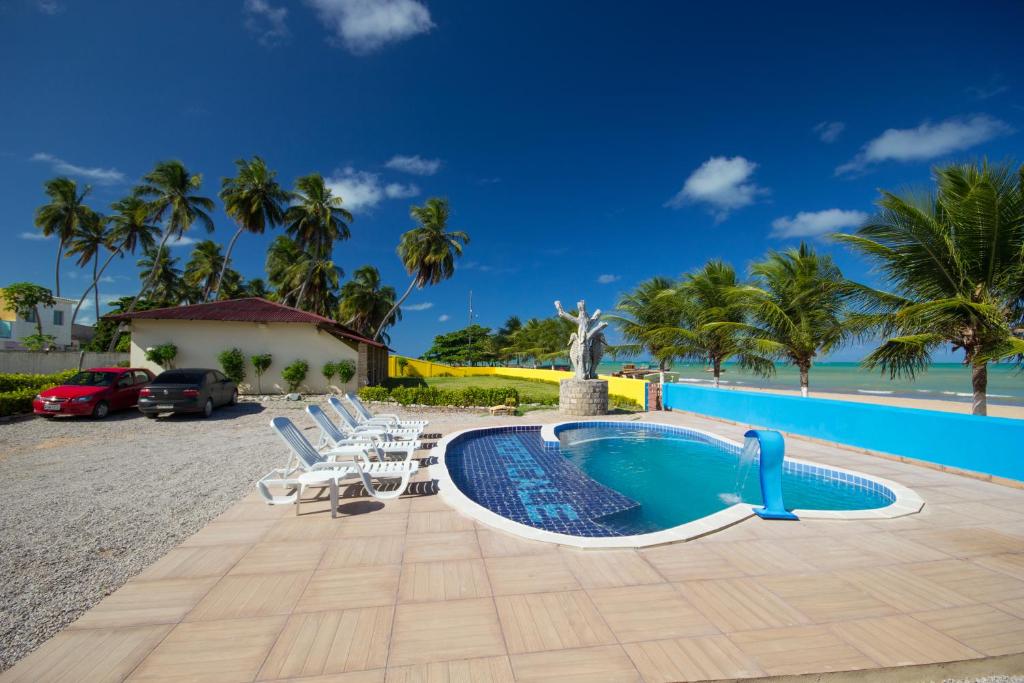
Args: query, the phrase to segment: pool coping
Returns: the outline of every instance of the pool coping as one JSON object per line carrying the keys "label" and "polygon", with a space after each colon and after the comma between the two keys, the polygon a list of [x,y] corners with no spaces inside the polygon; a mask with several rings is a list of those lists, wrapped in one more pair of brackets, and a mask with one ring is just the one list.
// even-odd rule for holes
{"label": "pool coping", "polygon": [[[494,427],[475,427],[454,432],[445,436],[429,451],[434,463],[428,467],[431,477],[438,482],[439,495],[454,509],[488,526],[523,538],[583,549],[642,548],[687,541],[714,533],[755,516],[750,504],[739,503],[694,521],[656,532],[626,536],[600,537],[579,537],[535,528],[506,518],[478,504],[463,493],[452,480],[445,462],[446,449],[456,439],[466,434],[479,431],[493,431]],[[787,462],[823,469],[864,479],[889,489],[896,497],[888,506],[873,509],[840,511],[830,510],[793,510],[800,519],[831,520],[874,520],[895,518],[918,513],[925,503],[917,493],[897,482],[853,470],[787,457]],[[558,443],[557,431],[568,426],[602,426],[624,424],[616,421],[602,420],[567,420],[558,423],[509,426],[509,430],[539,429],[541,439],[547,447]],[[742,448],[742,444],[705,430],[647,421],[629,421],[627,425],[648,425],[676,433],[696,433],[731,448]]]}

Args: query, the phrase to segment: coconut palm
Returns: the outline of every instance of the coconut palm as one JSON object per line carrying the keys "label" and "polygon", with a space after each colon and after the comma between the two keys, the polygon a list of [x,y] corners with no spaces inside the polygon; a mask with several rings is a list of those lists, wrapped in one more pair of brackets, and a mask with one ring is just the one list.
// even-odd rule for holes
{"label": "coconut palm", "polygon": [[220,289],[224,274],[230,262],[232,252],[236,242],[243,232],[262,234],[268,226],[272,228],[282,223],[284,219],[284,207],[292,196],[277,183],[275,172],[270,170],[260,156],[255,156],[250,160],[239,159],[235,162],[238,170],[235,177],[223,179],[220,195],[226,212],[238,224],[238,228],[229,243],[220,270],[216,285],[207,292],[207,296],[216,296]]}
{"label": "coconut palm", "polygon": [[318,257],[303,252],[303,258],[292,266],[291,280],[301,280],[301,285],[295,299],[295,307],[330,318],[337,312],[338,301],[337,293],[340,279],[345,274],[332,260]]}
{"label": "coconut palm", "polygon": [[[731,329],[745,333],[757,356],[787,360],[799,369],[801,394],[807,397],[809,390],[809,372],[815,358],[840,347],[853,332],[845,318],[848,287],[840,270],[828,255],[819,255],[805,242],[798,247],[781,252],[771,251],[764,261],[754,264],[751,269],[755,284],[736,288],[736,299],[750,318],[751,323],[721,323],[711,328]],[[765,366],[763,372],[771,372]]]}
{"label": "coconut palm", "polygon": [[[83,268],[92,262],[92,283],[80,299],[79,304],[88,296],[89,289],[93,290],[96,318],[100,316],[100,302],[98,281],[99,277],[99,260],[102,249],[107,246],[114,253],[115,248],[110,245],[110,235],[108,229],[108,219],[104,216],[91,211],[89,216],[82,221],[68,242],[65,255],[69,257],[77,256],[76,265]],[[75,317],[73,313],[72,325]]]}
{"label": "coconut palm", "polygon": [[57,236],[58,244],[55,272],[55,296],[60,296],[60,266],[64,250],[68,242],[84,221],[90,217],[92,210],[83,203],[91,189],[88,185],[79,193],[76,181],[65,177],[58,177],[44,182],[44,191],[50,199],[49,203],[39,207],[35,213],[34,223],[46,237]]}
{"label": "coconut palm", "polygon": [[265,267],[269,282],[274,288],[276,300],[282,304],[294,305],[296,296],[301,288],[305,273],[300,273],[297,282],[294,278],[295,274],[294,264],[304,262],[307,257],[301,247],[292,239],[283,234],[275,238],[268,249]]}
{"label": "coconut palm", "polygon": [[[382,285],[379,271],[371,265],[365,265],[355,271],[352,278],[341,287],[340,294],[339,317],[344,323],[365,336],[371,335],[394,304],[397,294],[393,287]],[[393,321],[401,320],[401,310],[396,310]],[[389,344],[386,332],[380,336]]]}
{"label": "coconut palm", "polygon": [[[197,193],[203,183],[201,174],[191,174],[180,161],[164,161],[157,164],[152,171],[143,178],[143,183],[133,191],[140,198],[148,200],[151,219],[164,224],[158,250],[163,250],[170,237],[180,238],[197,222],[210,232],[215,228],[209,214],[214,208],[214,201]],[[151,284],[151,278],[143,277],[143,284],[135,298],[136,302],[144,295]],[[112,336],[109,351],[113,351],[117,344],[119,333]],[[128,313],[134,312],[134,307],[129,307]],[[160,272],[154,269],[152,273]]]}
{"label": "coconut palm", "polygon": [[220,245],[212,240],[203,240],[195,245],[184,270],[184,280],[186,284],[199,290],[198,301],[204,301],[208,300],[214,287],[218,284],[223,277],[224,264],[226,259],[222,254]]}
{"label": "coconut palm", "polygon": [[964,364],[972,369],[973,414],[987,415],[987,364],[1009,357],[1024,358],[1024,210],[1024,167],[1014,170],[1009,166],[984,163],[950,165],[935,170],[936,191],[928,193],[898,195],[884,191],[878,203],[879,211],[853,235],[835,235],[838,240],[867,256],[877,266],[891,291],[881,291],[863,286],[855,287],[861,320],[878,326],[887,339],[863,360],[864,365],[890,372],[890,376],[912,376],[930,365],[933,352],[946,344],[964,352]]}
{"label": "coconut palm", "polygon": [[320,174],[314,173],[297,179],[295,185],[295,190],[292,196],[296,202],[286,210],[284,218],[287,233],[293,238],[302,249],[319,258],[327,258],[332,253],[335,242],[348,239],[350,235],[349,224],[353,219],[352,214],[342,207],[342,198],[334,195]]}
{"label": "coconut palm", "polygon": [[382,320],[375,335],[375,339],[379,339],[383,330],[396,310],[404,303],[414,288],[420,288],[446,280],[454,274],[455,259],[461,255],[465,244],[470,243],[468,233],[461,231],[448,231],[449,205],[447,199],[431,198],[422,206],[413,206],[410,210],[411,216],[419,225],[403,234],[397,251],[407,271],[413,278],[408,288]]}
{"label": "coconut palm", "polygon": [[140,275],[143,279],[151,283],[148,296],[149,301],[164,306],[172,306],[181,302],[183,287],[182,272],[177,266],[178,258],[171,256],[169,247],[164,246],[145,250],[143,257],[137,263],[141,270]]}
{"label": "coconut palm", "polygon": [[613,350],[616,355],[648,353],[659,361],[659,369],[666,370],[669,366],[674,355],[666,351],[673,344],[660,342],[654,331],[673,326],[679,322],[678,301],[676,283],[665,277],[658,276],[640,283],[635,290],[622,296],[613,312],[604,316],[606,320],[616,325],[627,343],[617,345]]}
{"label": "coconut palm", "polygon": [[255,297],[267,299],[271,294],[267,287],[265,281],[260,278],[252,278],[244,283],[243,288],[242,295],[246,297]]}

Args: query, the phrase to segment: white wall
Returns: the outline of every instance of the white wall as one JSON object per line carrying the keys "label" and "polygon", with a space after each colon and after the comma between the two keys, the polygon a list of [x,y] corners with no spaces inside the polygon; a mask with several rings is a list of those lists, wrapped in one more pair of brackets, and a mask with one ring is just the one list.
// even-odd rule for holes
{"label": "white wall", "polygon": [[[71,316],[77,301],[63,298],[56,298],[56,307],[40,307],[43,333],[55,336],[55,346],[62,349],[71,345],[72,341]],[[15,320],[10,321],[12,330],[11,338],[0,338],[0,348],[21,348],[19,340],[37,333],[38,329],[36,323],[26,321],[23,316],[17,315]],[[54,310],[63,311],[64,317],[63,325],[54,325]]]}
{"label": "white wall", "polygon": [[[240,389],[244,393],[255,393],[257,389],[255,372],[249,359],[252,355],[270,353],[273,357],[272,365],[262,377],[260,387],[263,393],[285,393],[288,385],[280,378],[280,371],[296,359],[308,361],[309,369],[302,391],[310,393],[326,393],[329,389],[321,371],[325,362],[344,360],[358,361],[357,349],[325,332],[318,331],[313,325],[301,323],[261,323],[173,320],[134,320],[132,324],[130,357],[132,367],[146,367],[157,373],[163,371],[160,366],[145,360],[145,348],[173,342],[178,349],[174,367],[201,367],[222,369],[217,359],[218,354],[227,349],[239,348],[246,357],[246,378]],[[345,385],[339,385],[336,377],[332,390],[353,391],[357,389],[355,376]]]}
{"label": "white wall", "polygon": [[121,352],[107,353],[85,352],[84,356],[78,351],[60,351],[42,352],[20,351],[0,351],[0,373],[52,374],[66,370],[77,369],[80,362],[83,369],[94,367],[111,367],[129,360],[129,354]]}

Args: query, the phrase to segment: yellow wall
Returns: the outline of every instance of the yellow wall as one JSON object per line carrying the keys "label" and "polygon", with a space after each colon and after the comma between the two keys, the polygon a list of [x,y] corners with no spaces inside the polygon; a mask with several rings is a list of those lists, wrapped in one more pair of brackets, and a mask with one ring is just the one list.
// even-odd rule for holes
{"label": "yellow wall", "polygon": [[[573,377],[573,372],[541,369],[502,367],[450,366],[414,359],[406,358],[405,373],[398,374],[398,359],[402,357],[392,355],[389,359],[389,377],[426,377],[451,376],[461,377],[470,376],[501,376],[522,379],[555,382]],[[647,382],[643,380],[599,375],[609,382],[609,394],[625,398],[641,406],[645,405]]]}
{"label": "yellow wall", "polygon": [[[179,348],[173,365],[180,368],[191,367],[222,369],[217,359],[219,352],[238,347],[246,357],[246,379],[240,388],[243,393],[256,391],[256,375],[249,359],[253,354],[272,353],[272,365],[261,378],[260,387],[263,393],[285,393],[288,385],[279,375],[282,369],[299,358],[308,362],[309,369],[301,390],[312,393],[323,393],[329,390],[321,369],[326,362],[344,360],[358,361],[357,350],[333,336],[308,324],[227,322],[187,320],[141,320],[132,321],[130,360],[132,367],[145,367],[156,373],[163,371],[160,366],[145,360],[145,348],[171,342]],[[333,390],[356,391],[356,375],[346,385],[338,385],[336,376]]]}

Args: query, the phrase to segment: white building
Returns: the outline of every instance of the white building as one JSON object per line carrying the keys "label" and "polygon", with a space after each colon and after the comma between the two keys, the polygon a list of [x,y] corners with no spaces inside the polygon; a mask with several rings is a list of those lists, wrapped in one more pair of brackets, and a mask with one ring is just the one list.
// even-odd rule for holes
{"label": "white building", "polygon": [[[52,335],[57,349],[71,349],[75,347],[72,337],[71,315],[78,300],[59,297],[55,297],[55,307],[39,307],[42,323],[43,334]],[[0,349],[16,350],[24,348],[21,340],[38,332],[34,313],[26,317],[18,314],[6,304],[0,294]]]}

